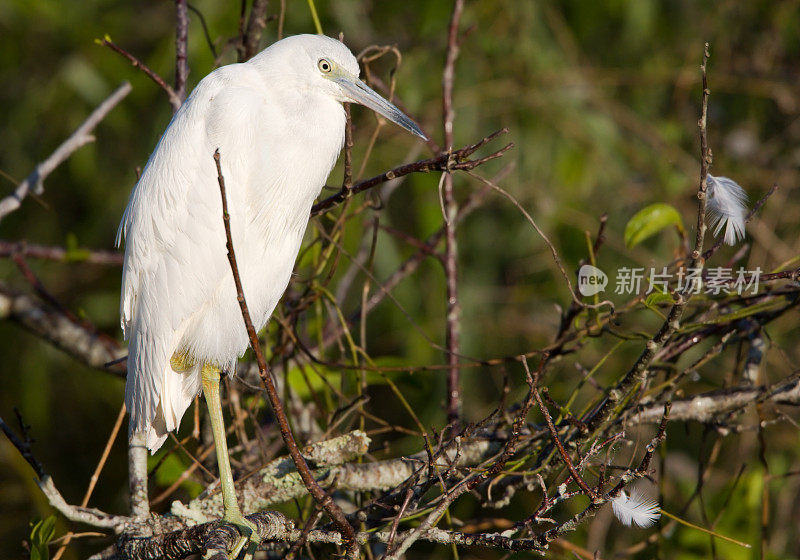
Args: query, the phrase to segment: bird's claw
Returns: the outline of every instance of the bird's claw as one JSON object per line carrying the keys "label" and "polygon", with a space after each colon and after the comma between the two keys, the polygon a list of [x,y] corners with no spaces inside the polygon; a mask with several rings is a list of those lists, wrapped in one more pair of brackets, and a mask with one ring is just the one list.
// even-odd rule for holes
{"label": "bird's claw", "polygon": [[225,518],[225,521],[237,527],[241,536],[236,542],[229,556],[229,560],[237,560],[243,550],[242,560],[252,560],[257,547],[261,540],[258,534],[257,525],[240,514],[232,519]]}

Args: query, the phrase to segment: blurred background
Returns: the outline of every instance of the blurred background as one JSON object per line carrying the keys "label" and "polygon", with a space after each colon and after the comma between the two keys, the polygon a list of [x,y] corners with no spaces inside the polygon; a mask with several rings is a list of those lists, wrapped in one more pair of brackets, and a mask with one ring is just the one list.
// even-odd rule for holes
{"label": "blurred background", "polygon": [[[518,199],[553,241],[569,272],[586,256],[586,232],[596,233],[603,213],[608,217],[600,268],[663,266],[680,250],[680,239],[668,230],[629,250],[622,239],[626,223],[640,208],[657,201],[675,205],[691,232],[695,219],[699,161],[697,126],[703,42],[710,42],[708,139],[714,154],[712,173],[735,178],[755,202],[776,183],[780,187],[747,228],[749,249],[735,264],[767,271],[796,265],[800,249],[798,170],[800,163],[800,1],[720,2],[474,0],[467,3],[462,22],[463,39],[455,77],[455,146],[470,144],[504,126],[515,149],[479,170],[484,177],[502,176],[501,185]],[[95,129],[96,141],[80,149],[47,179],[43,197],[28,200],[0,225],[0,240],[112,250],[117,227],[136,176],[172,115],[166,95],[140,71],[94,40],[107,35],[171,82],[174,78],[174,3],[165,0],[130,3],[106,0],[4,0],[0,5],[0,196],[6,196],[123,81],[131,81],[133,92]],[[511,356],[545,346],[554,337],[569,294],[546,246],[516,208],[497,194],[491,194],[458,227],[464,355],[480,358]],[[693,490],[698,467],[709,467],[703,507],[682,513],[687,519],[751,543],[761,538],[763,512],[768,546],[749,550],[724,544],[713,546],[707,535],[682,527],[637,557],[798,558],[798,477],[769,477],[760,462],[754,433],[725,438],[702,426],[677,424],[665,445],[674,461],[675,504]],[[30,426],[37,455],[68,501],[79,503],[123,400],[124,380],[84,366],[6,320],[0,324],[0,415],[11,425],[16,407]],[[451,3],[440,1],[317,0],[324,33],[343,37],[355,54],[372,45],[397,45],[403,60],[382,56],[370,69],[385,82],[396,77],[396,93],[409,113],[441,144],[441,80]],[[392,292],[404,311],[386,300],[371,314],[367,339],[371,354],[389,363],[413,366],[445,362],[431,341],[444,345],[445,284],[440,265],[428,261]],[[30,260],[30,266],[61,304],[114,338],[121,339],[118,323],[120,267]],[[32,480],[33,472],[4,438],[0,452],[0,557],[22,558],[32,519],[53,513]],[[216,65],[198,11],[222,64],[235,62],[235,51],[223,47],[238,29],[240,3],[194,0],[189,29],[189,90]],[[423,240],[442,225],[435,173],[408,177],[382,202],[381,223]],[[405,162],[432,156],[427,148],[399,130],[385,127],[363,167],[375,120],[366,110],[355,108],[354,170],[366,178]],[[426,426],[444,425],[445,372],[395,373],[394,377]],[[771,383],[800,369],[797,310],[771,325],[764,374]],[[127,504],[125,437],[117,440],[89,505],[124,514]],[[496,407],[503,379],[495,369],[465,369],[465,417],[477,421]],[[570,538],[611,555],[647,535],[612,524],[606,510]],[[769,432],[768,462],[773,476],[799,469],[797,430],[783,423]],[[376,278],[387,278],[413,249],[397,237],[380,232],[373,267]],[[307,1],[285,0],[284,34],[315,32]],[[556,400],[569,395],[575,383],[576,367],[563,363],[545,380]],[[697,374],[703,390],[722,387],[736,351]],[[408,423],[399,406],[378,386],[371,405],[390,422]],[[602,368],[611,379],[629,366],[641,346],[625,345]],[[0,280],[20,291],[32,290],[11,259],[1,259]],[[590,369],[615,341],[587,346],[580,362]],[[480,188],[478,181],[456,174],[455,185],[459,201]],[[88,541],[68,550],[64,558],[81,558],[100,549]],[[359,251],[364,225],[342,241],[352,255]],[[361,290],[350,290],[339,303],[345,309],[356,309]],[[419,440],[396,441],[395,454],[420,450]],[[636,329],[654,330],[658,317],[643,311]],[[724,248],[715,257],[716,266],[726,265],[739,248]],[[278,21],[268,21],[262,44],[276,40]],[[526,503],[517,501],[506,515],[513,520],[525,515]],[[773,495],[771,511],[762,512],[762,493]],[[341,161],[327,184],[341,183]],[[278,16],[281,2],[270,2],[268,15]],[[617,304],[627,300],[621,295],[605,294]],[[59,518],[57,536],[70,527]],[[479,557],[501,557],[490,550]]]}

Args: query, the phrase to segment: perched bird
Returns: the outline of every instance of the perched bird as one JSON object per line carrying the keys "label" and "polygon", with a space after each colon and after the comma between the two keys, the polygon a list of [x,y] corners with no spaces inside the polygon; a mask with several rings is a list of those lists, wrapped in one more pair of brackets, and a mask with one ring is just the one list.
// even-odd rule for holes
{"label": "perched bird", "polygon": [[130,433],[144,432],[148,449],[153,453],[178,426],[185,410],[202,388],[208,403],[216,447],[226,520],[238,526],[243,535],[237,549],[254,540],[254,527],[240,512],[234,490],[219,399],[220,372],[231,372],[249,345],[228,261],[220,195],[213,153],[220,150],[232,236],[245,298],[256,329],[264,327],[287,286],[309,218],[309,213],[343,147],[346,119],[342,102],[361,103],[422,138],[426,136],[414,122],[358,79],[359,67],[355,57],[341,42],[325,36],[297,35],[275,43],[247,62],[222,67],[205,76],[174,116],[149,159],[131,195],[117,235],[117,246],[125,239],[121,300],[121,326],[130,346],[125,400],[130,416]]}

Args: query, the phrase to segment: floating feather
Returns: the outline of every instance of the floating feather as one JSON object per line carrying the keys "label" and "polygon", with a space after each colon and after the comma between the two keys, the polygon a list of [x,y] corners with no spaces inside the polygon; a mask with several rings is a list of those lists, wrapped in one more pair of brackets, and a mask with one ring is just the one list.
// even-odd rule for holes
{"label": "floating feather", "polygon": [[714,229],[714,236],[718,235],[723,226],[725,226],[724,242],[732,246],[738,241],[744,238],[747,195],[742,187],[730,178],[724,177],[717,177],[707,174],[707,190],[708,200],[707,209],[711,217],[711,225]]}
{"label": "floating feather", "polygon": [[660,517],[660,509],[657,501],[642,494],[636,487],[631,489],[629,496],[623,489],[617,497],[612,498],[612,504],[613,512],[620,522],[627,526],[635,525],[642,528],[646,528],[654,524]]}

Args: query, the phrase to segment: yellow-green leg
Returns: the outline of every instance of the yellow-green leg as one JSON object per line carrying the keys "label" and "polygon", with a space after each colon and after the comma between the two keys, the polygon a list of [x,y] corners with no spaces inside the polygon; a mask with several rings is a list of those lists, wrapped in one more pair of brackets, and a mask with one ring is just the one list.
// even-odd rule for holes
{"label": "yellow-green leg", "polygon": [[220,399],[220,371],[217,367],[210,364],[204,364],[202,368],[202,380],[203,390],[210,416],[215,443],[220,482],[222,487],[224,511],[224,520],[236,526],[242,535],[232,551],[230,558],[235,560],[246,544],[244,559],[248,559],[252,557],[260,540],[257,533],[255,524],[245,518],[242,514],[237,501],[229,458]]}

